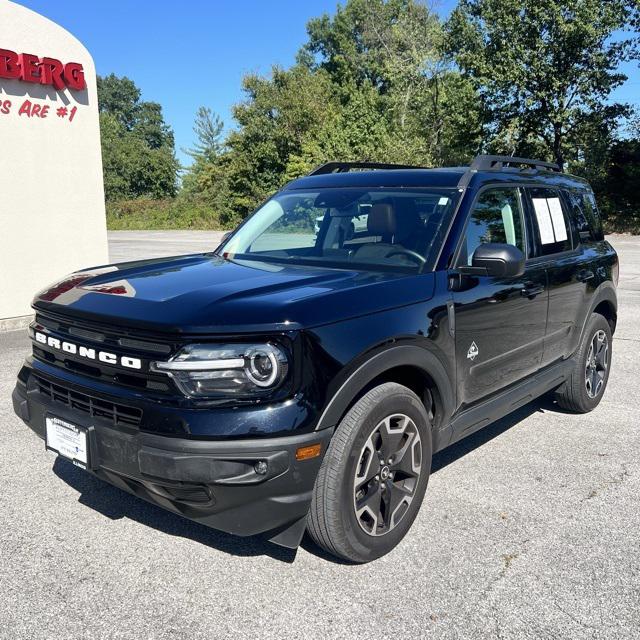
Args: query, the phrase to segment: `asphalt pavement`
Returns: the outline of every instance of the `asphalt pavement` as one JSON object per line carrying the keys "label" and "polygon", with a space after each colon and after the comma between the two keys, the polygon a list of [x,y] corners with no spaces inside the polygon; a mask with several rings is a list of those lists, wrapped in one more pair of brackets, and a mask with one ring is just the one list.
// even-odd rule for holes
{"label": "asphalt pavement", "polygon": [[[611,239],[621,257],[620,308],[609,387],[599,408],[589,415],[572,415],[559,410],[550,398],[540,399],[436,456],[425,502],[409,535],[392,553],[369,565],[353,566],[333,561],[307,540],[296,554],[257,539],[238,539],[189,522],[109,486],[64,461],[57,460],[12,412],[10,398],[16,374],[29,345],[24,331],[0,334],[0,567],[0,639],[106,639],[319,638],[550,639],[597,639],[636,640],[640,635],[640,441],[638,424],[640,341],[640,239],[620,236]],[[110,237],[112,260],[205,250],[218,244],[213,232],[111,232]]]}

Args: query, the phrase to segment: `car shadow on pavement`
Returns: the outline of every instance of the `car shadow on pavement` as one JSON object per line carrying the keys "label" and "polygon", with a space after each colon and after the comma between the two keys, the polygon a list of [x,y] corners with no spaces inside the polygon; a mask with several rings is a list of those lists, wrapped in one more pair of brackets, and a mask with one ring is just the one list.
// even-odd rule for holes
{"label": "car shadow on pavement", "polygon": [[127,518],[171,536],[177,536],[185,538],[231,555],[246,557],[251,556],[268,556],[286,563],[292,563],[295,559],[296,551],[278,546],[260,537],[240,537],[215,530],[172,513],[145,501],[105,482],[58,456],[53,464],[53,472],[67,484],[80,493],[78,501],[82,504],[113,520]]}
{"label": "car shadow on pavement", "polygon": [[[223,533],[174,514],[114,487],[61,458],[56,458],[52,469],[56,475],[80,494],[78,502],[113,520],[128,518],[169,535],[183,537],[233,556],[268,556],[286,563],[293,563],[297,551],[278,546],[258,536],[244,538]],[[518,409],[514,412],[440,452],[434,456],[431,473],[435,473],[497,437],[534,413],[540,411],[563,412],[549,396],[544,396]],[[306,534],[301,546],[309,552],[324,559],[342,564],[350,564],[329,554],[315,544]]]}
{"label": "car shadow on pavement", "polygon": [[542,412],[567,413],[556,404],[551,393],[538,398],[515,410],[508,415],[475,432],[434,455],[432,461],[431,474],[433,474],[504,433],[536,412]]}

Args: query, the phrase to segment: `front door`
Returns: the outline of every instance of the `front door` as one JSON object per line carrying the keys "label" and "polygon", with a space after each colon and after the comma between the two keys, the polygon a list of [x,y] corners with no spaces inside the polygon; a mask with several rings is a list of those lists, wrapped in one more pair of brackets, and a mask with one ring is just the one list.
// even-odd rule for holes
{"label": "front door", "polygon": [[[547,277],[544,265],[527,264],[525,274],[516,278],[497,278],[486,276],[458,276],[458,284],[452,293],[455,313],[455,342],[457,367],[458,407],[464,408],[518,381],[540,368],[546,327],[548,302]],[[523,193],[517,187],[491,187],[480,192],[470,213],[456,262],[457,266],[470,265],[474,251],[482,243],[495,242],[515,245],[527,256],[529,255],[527,226],[523,213]]]}

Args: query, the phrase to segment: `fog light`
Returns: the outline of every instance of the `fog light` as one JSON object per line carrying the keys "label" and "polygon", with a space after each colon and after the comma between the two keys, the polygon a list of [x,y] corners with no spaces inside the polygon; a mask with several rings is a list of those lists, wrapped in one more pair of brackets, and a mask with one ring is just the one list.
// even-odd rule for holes
{"label": "fog light", "polygon": [[254,469],[257,474],[260,475],[264,475],[266,474],[268,469],[268,465],[266,461],[259,461],[254,465]]}

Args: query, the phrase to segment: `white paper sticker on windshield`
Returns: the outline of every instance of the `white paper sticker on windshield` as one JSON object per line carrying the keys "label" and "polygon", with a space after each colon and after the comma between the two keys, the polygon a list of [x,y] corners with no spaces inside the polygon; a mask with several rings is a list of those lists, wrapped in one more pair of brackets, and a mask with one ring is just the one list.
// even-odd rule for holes
{"label": "white paper sticker on windshield", "polygon": [[449,202],[449,198],[447,197],[441,197],[439,200],[438,205],[441,206],[446,206]]}
{"label": "white paper sticker on windshield", "polygon": [[549,207],[545,198],[532,198],[536,215],[540,236],[541,244],[552,244],[555,242],[554,233]]}
{"label": "white paper sticker on windshield", "polygon": [[561,205],[559,198],[549,198],[547,201],[552,221],[556,242],[563,242],[567,240],[567,232]]}

